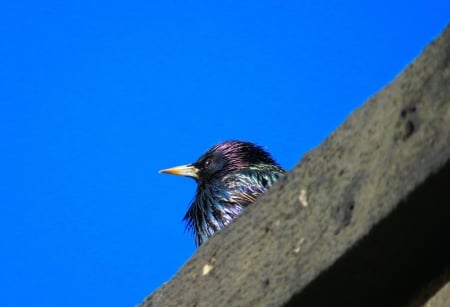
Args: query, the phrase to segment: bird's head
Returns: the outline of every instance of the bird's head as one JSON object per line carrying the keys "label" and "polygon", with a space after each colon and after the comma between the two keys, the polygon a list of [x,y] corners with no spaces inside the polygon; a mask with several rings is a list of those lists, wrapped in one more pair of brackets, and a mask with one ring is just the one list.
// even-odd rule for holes
{"label": "bird's head", "polygon": [[220,143],[214,146],[205,153],[194,163],[161,170],[160,173],[164,173],[189,177],[193,178],[200,184],[216,179],[218,179],[231,172],[246,168],[263,164],[268,165],[277,165],[271,155],[261,147],[252,143],[242,141],[232,140]]}

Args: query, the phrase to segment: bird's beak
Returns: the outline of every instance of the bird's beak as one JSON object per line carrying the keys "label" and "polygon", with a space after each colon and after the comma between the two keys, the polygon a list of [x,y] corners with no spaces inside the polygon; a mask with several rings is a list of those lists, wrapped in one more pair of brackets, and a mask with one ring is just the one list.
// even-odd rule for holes
{"label": "bird's beak", "polygon": [[190,177],[196,179],[198,179],[198,169],[194,166],[191,164],[186,165],[178,166],[166,169],[160,170],[159,173],[164,173],[182,176]]}

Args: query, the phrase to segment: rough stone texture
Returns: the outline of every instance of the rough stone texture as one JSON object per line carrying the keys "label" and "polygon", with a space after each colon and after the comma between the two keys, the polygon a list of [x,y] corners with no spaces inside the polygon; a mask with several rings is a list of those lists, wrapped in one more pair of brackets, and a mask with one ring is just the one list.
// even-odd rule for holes
{"label": "rough stone texture", "polygon": [[[303,306],[377,306],[420,305],[431,299],[448,280],[448,276],[439,280],[450,261],[450,26],[394,81],[357,110],[317,148],[305,155],[299,164],[232,224],[201,247],[170,281],[164,284],[144,301],[141,306]],[[421,299],[413,299],[422,293]]]}

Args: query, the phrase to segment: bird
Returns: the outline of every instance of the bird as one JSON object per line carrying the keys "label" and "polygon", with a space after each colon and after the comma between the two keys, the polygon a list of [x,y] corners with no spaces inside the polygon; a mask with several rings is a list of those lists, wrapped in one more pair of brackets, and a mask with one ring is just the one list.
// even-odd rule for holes
{"label": "bird", "polygon": [[235,140],[228,140],[215,145],[198,158],[196,162],[161,170],[158,172],[193,178],[197,184],[196,194],[183,219],[186,224],[186,229],[193,231],[196,246],[202,245],[214,234],[225,227],[240,214],[243,210],[271,187],[286,172],[263,147],[250,142]]}

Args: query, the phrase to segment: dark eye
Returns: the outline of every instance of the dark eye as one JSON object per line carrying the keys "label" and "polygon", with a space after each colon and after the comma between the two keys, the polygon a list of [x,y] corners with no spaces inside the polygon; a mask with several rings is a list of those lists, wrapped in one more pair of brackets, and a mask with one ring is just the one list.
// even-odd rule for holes
{"label": "dark eye", "polygon": [[205,168],[208,168],[212,163],[212,159],[207,159],[204,164]]}

